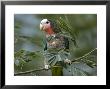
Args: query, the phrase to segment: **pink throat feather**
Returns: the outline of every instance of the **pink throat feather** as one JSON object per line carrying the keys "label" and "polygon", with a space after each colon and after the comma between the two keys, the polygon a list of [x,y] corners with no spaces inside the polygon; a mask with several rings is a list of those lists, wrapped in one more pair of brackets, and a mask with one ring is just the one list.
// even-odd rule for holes
{"label": "pink throat feather", "polygon": [[45,31],[47,35],[50,35],[55,34],[53,30],[50,28],[48,29],[45,30]]}

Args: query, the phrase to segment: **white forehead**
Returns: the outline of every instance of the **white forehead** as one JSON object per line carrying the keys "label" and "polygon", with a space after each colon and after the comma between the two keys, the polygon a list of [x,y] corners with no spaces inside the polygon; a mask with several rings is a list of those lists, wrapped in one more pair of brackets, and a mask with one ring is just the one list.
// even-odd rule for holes
{"label": "white forehead", "polygon": [[48,20],[49,19],[44,19],[40,22],[42,23],[46,23]]}

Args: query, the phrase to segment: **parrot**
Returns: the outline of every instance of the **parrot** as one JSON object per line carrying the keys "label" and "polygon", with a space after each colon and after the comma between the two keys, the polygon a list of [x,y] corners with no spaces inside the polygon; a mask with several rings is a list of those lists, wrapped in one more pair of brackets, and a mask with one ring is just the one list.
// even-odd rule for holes
{"label": "parrot", "polygon": [[41,19],[40,25],[40,29],[45,35],[45,39],[44,54],[44,68],[47,69],[48,69],[52,66],[59,65],[59,64],[66,68],[66,67],[72,63],[71,59],[71,55],[69,51],[70,50],[69,47],[69,42],[70,44],[69,39],[67,36],[63,35],[61,28],[56,22],[50,19],[43,19],[42,21]]}

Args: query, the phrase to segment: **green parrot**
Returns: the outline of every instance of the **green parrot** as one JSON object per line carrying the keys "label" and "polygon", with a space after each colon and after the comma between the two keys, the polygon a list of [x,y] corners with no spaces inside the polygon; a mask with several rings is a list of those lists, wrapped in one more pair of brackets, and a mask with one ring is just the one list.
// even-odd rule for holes
{"label": "green parrot", "polygon": [[[48,69],[53,66],[57,65],[61,65],[61,66],[66,68],[68,66],[72,63],[71,60],[71,56],[69,46],[70,41],[69,40],[69,39],[73,40],[71,38],[73,38],[65,35],[65,33],[64,35],[62,29],[64,29],[63,26],[59,25],[62,23],[59,23],[59,22],[48,19],[43,19],[40,23],[40,30],[44,32],[46,40],[44,50],[44,56],[45,58],[44,63],[45,69]],[[76,44],[75,40],[72,41],[74,41],[75,45],[76,45]],[[69,28],[65,29],[65,30],[69,30],[67,29]],[[70,34],[71,36],[71,33]]]}

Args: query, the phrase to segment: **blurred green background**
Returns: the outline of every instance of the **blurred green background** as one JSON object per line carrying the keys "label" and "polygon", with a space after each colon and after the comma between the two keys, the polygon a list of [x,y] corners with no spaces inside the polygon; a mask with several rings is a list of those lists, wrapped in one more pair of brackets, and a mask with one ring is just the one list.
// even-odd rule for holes
{"label": "blurred green background", "polygon": [[[97,48],[97,15],[95,14],[15,14],[14,19],[14,50],[15,54],[14,65],[14,72],[17,73],[25,71],[27,71],[35,69],[43,68],[44,66],[43,62],[44,58],[41,52],[43,52],[44,44],[44,37],[45,39],[44,33],[41,32],[39,26],[41,20],[46,18],[55,20],[59,18],[60,17],[65,20],[66,19],[65,16],[68,18],[69,24],[72,28],[71,33],[73,30],[76,34],[77,32],[77,37],[76,42],[77,40],[78,47],[74,47],[73,44],[70,44],[71,53],[73,58],[73,59],[82,56],[90,51],[95,48]],[[92,67],[88,64],[86,64],[82,62],[78,63],[75,63],[73,64],[75,67],[80,69],[84,71],[89,75],[94,76],[92,75],[97,75],[97,66],[93,67]],[[44,70],[42,71],[38,71],[26,74],[22,74],[24,75],[33,76],[40,76],[51,75],[51,70],[46,71]],[[97,52],[96,51],[92,54],[95,64],[97,61]],[[66,75],[68,76],[72,74],[70,73],[64,69],[64,75]],[[77,74],[76,74],[76,76],[81,76]]]}

